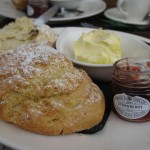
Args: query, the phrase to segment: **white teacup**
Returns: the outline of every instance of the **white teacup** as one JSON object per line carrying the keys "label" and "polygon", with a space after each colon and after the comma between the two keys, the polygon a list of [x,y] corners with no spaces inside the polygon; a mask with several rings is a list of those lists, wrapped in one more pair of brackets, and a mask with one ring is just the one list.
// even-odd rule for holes
{"label": "white teacup", "polygon": [[150,0],[118,0],[117,3],[117,7],[122,14],[124,15],[127,20],[136,21],[142,21],[145,17],[150,11]]}

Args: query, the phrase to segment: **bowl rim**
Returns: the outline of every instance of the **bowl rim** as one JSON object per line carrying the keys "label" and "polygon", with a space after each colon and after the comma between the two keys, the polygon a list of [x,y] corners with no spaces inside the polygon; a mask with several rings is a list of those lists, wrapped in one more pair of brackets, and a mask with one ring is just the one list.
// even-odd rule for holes
{"label": "bowl rim", "polygon": [[97,64],[85,62],[82,62],[75,59],[69,57],[69,59],[71,59],[73,63],[77,64],[78,65],[89,67],[112,67],[113,66],[113,62],[112,64]]}

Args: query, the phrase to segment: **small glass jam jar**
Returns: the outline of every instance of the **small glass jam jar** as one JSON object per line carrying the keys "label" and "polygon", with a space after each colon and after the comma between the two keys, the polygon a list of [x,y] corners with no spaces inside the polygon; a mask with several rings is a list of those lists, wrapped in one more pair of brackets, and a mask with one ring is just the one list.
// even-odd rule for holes
{"label": "small glass jam jar", "polygon": [[150,59],[148,58],[134,58],[130,57],[132,58],[125,58],[118,61],[114,63],[113,73],[112,77],[113,103],[113,110],[116,115],[121,118],[128,121],[137,122],[143,122],[150,121]]}
{"label": "small glass jam jar", "polygon": [[49,9],[49,4],[48,0],[28,0],[27,11],[27,16],[30,17],[34,17],[35,18],[39,16]]}

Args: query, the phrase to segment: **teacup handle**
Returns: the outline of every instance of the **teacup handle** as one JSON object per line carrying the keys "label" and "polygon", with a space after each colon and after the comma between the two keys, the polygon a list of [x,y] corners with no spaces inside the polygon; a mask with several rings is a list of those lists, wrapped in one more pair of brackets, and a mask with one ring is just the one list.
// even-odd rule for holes
{"label": "teacup handle", "polygon": [[117,3],[117,7],[121,13],[125,15],[126,16],[129,14],[125,11],[124,11],[122,7],[127,0],[118,0]]}

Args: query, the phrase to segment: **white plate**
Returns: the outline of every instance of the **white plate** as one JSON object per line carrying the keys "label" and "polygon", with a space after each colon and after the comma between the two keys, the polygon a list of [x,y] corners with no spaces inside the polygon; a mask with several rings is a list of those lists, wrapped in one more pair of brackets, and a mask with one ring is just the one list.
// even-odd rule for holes
{"label": "white plate", "polygon": [[[71,13],[71,14],[66,16],[62,18],[54,17],[50,19],[50,22],[54,22],[69,21],[73,20],[80,19],[92,16],[100,13],[104,11],[106,7],[106,3],[100,0],[83,0],[83,2],[82,0],[78,9],[84,11],[84,13],[79,14],[81,15],[76,15]],[[21,11],[17,10],[16,9],[13,5],[11,1],[12,0],[0,0],[0,15],[12,18],[17,18],[22,16],[26,16],[24,15],[26,14]]]}
{"label": "white plate", "polygon": [[[68,57],[79,67],[85,70],[91,78],[102,81],[111,81],[112,75],[113,64],[96,64],[86,63],[75,60],[75,58],[73,50],[73,42],[77,40],[81,35],[84,31],[86,33],[91,31],[95,29],[90,28],[76,27],[68,27],[63,29],[61,33],[56,42],[56,49],[57,49],[63,54]],[[127,57],[149,57],[150,59],[150,46],[149,46],[145,43],[137,39],[137,37],[132,34],[110,30],[108,31],[113,32],[114,32],[119,36],[121,40],[122,58]]]}
{"label": "white plate", "polygon": [[91,135],[75,134],[60,136],[48,136],[40,135],[25,131],[19,128],[14,126],[11,124],[0,121],[0,142],[6,145],[15,149],[24,150],[149,150],[150,146],[150,122],[144,123],[133,123],[124,121],[118,118],[112,113],[111,113],[105,126],[103,130]]}
{"label": "white plate", "polygon": [[[7,123],[4,122],[0,120],[0,143],[2,143],[12,148],[22,150],[149,150],[150,144],[150,122],[144,123],[133,123],[125,121],[122,120],[118,118],[112,113],[111,113],[105,126],[103,130],[100,131],[95,134],[90,135],[80,134],[74,134],[58,136],[46,136],[32,133],[19,128],[11,124]],[[55,31],[59,34],[61,34],[64,30],[64,28],[55,28]]]}
{"label": "white plate", "polygon": [[148,25],[150,23],[149,20],[137,21],[132,21],[125,19],[124,15],[120,13],[118,9],[116,8],[111,8],[107,10],[104,12],[104,14],[105,16],[110,19],[124,23],[128,24],[137,25]]}

